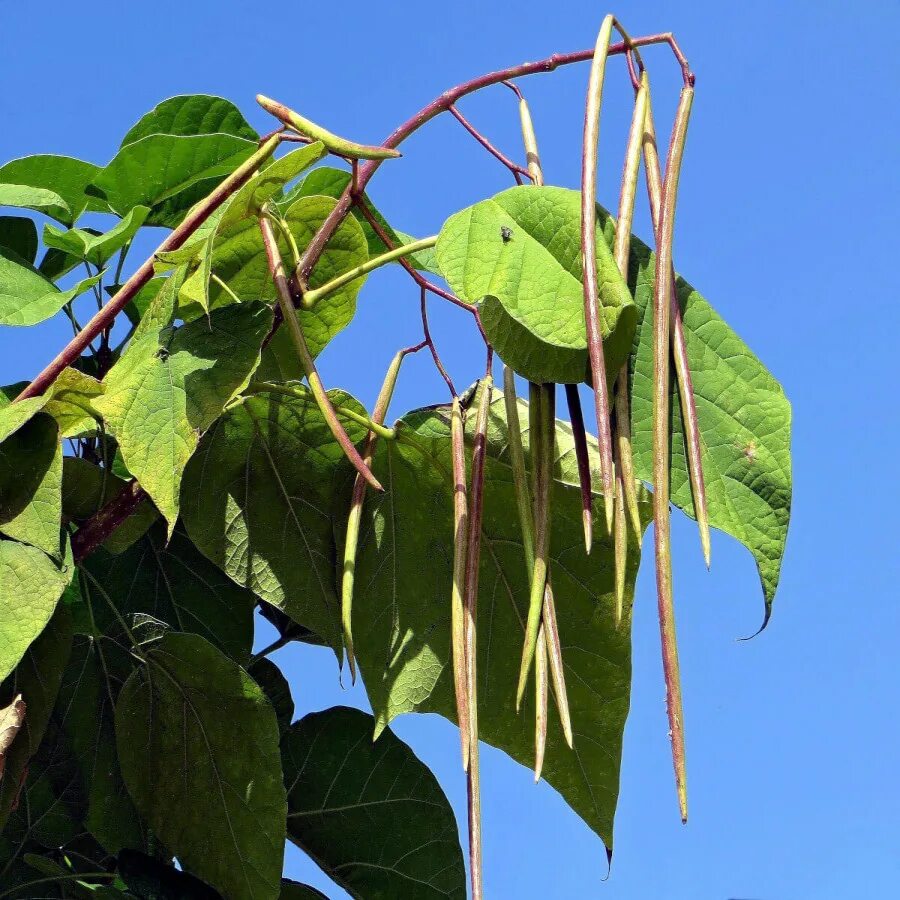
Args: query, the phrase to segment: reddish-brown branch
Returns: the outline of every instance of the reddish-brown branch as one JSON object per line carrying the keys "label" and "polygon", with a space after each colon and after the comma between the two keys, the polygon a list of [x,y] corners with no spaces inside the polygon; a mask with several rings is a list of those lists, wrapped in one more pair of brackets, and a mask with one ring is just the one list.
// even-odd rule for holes
{"label": "reddish-brown branch", "polygon": [[96,549],[128,518],[134,513],[147,496],[136,480],[132,480],[111,500],[89,519],[85,523],[71,538],[71,544],[74,561],[79,563]]}
{"label": "reddish-brown branch", "polygon": [[522,176],[530,178],[529,171],[511,160],[497,148],[468,121],[455,105],[451,105],[448,110],[474,139],[502,164],[509,169],[518,185],[523,184]]}

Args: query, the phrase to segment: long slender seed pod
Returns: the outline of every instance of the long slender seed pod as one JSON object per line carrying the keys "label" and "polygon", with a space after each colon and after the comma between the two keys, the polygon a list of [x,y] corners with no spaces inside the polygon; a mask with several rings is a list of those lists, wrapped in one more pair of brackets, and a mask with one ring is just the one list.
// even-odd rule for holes
{"label": "long slender seed pod", "polygon": [[[628,280],[629,252],[638,176],[643,142],[649,86],[647,76],[644,71],[637,95],[627,143],[618,211],[614,250],[614,258],[623,277]],[[616,469],[621,472],[625,495],[625,502],[634,534],[640,535],[641,527],[632,450],[630,412],[628,361],[620,369],[616,384],[615,398],[616,420]]]}
{"label": "long slender seed pod", "polygon": [[535,556],[532,571],[528,616],[516,697],[516,709],[520,708],[534,655],[543,604],[549,556],[552,484],[552,468],[554,456],[555,421],[555,384],[543,384],[530,386],[530,398],[532,454],[534,461],[533,495],[534,519],[534,548]]}
{"label": "long slender seed pod", "polygon": [[544,624],[539,627],[535,658],[536,683],[535,688],[535,783],[540,781],[546,746],[548,710],[548,655]]}
{"label": "long slender seed pod", "polygon": [[482,875],[482,844],[480,802],[477,693],[477,601],[479,574],[481,526],[482,517],[487,424],[491,400],[493,380],[489,374],[482,380],[482,389],[477,414],[471,473],[471,485],[464,607],[465,611],[465,644],[467,684],[469,707],[469,730],[471,738],[467,784],[468,792],[470,875],[473,900],[483,898]]}
{"label": "long slender seed pod", "polygon": [[353,159],[381,160],[401,157],[400,152],[394,149],[378,146],[360,144],[340,137],[302,116],[286,106],[258,93],[256,100],[264,109],[296,132],[313,140],[321,141],[330,152]]}
{"label": "long slender seed pod", "polygon": [[[350,511],[348,517],[343,559],[341,609],[344,644],[353,684],[356,679],[356,664],[352,631],[352,608],[356,560],[360,525],[366,488],[366,480],[361,472],[357,472],[352,491]],[[401,351],[395,355],[389,366],[372,414],[373,424],[380,425],[384,423],[396,383],[400,367],[405,354]],[[367,467],[371,468],[379,433],[371,429],[367,437],[363,453],[363,459]]]}
{"label": "long slender seed pod", "polygon": [[534,185],[539,186],[544,184],[542,169],[536,139],[536,135],[528,105],[524,97],[520,96],[519,108],[521,128],[526,152],[526,158],[528,171]]}
{"label": "long slender seed pod", "polygon": [[590,73],[585,112],[583,140],[581,198],[581,239],[584,306],[590,367],[594,391],[602,488],[604,493],[607,529],[611,533],[613,529],[613,472],[612,441],[609,418],[609,404],[600,317],[596,267],[596,190],[599,125],[606,62],[614,17],[609,15],[604,18],[598,35]]}
{"label": "long slender seed pod", "polygon": [[593,535],[592,492],[590,466],[586,434],[578,386],[574,384],[566,384],[565,389],[568,408],[572,430],[581,492],[583,525],[586,553],[590,555]]}
{"label": "long slender seed pod", "polygon": [[618,629],[622,621],[624,601],[626,567],[627,563],[627,525],[625,503],[624,499],[625,491],[623,480],[623,473],[619,467],[616,472],[616,504],[614,530],[614,568],[615,590],[615,624]]}
{"label": "long slender seed pod", "polygon": [[384,265],[411,254],[433,247],[437,241],[437,234],[393,248],[380,255],[370,258],[365,262],[342,273],[318,288],[308,290],[303,294],[302,305],[306,308],[312,308],[319,299],[330,294],[353,281]]}
{"label": "long slender seed pod", "polygon": [[[518,410],[514,374],[510,367],[504,366],[504,399],[506,412],[509,453],[521,530],[527,576],[530,580],[534,564],[534,528],[531,492],[528,483]],[[572,747],[572,730],[562,658],[561,646],[557,624],[554,598],[548,576],[544,599],[542,617],[545,628],[551,681],[567,746]],[[535,451],[532,445],[532,459]]]}
{"label": "long slender seed pod", "polygon": [[[711,550],[707,496],[702,462],[701,441],[691,374],[687,354],[682,312],[678,300],[673,266],[670,276],[671,282],[671,316],[672,346],[684,427],[690,479],[695,512],[705,563],[709,569]],[[647,186],[654,229],[658,228],[661,208],[662,183],[653,116],[648,89],[647,105],[643,145]]]}
{"label": "long slender seed pod", "polygon": [[271,223],[265,216],[260,216],[259,223],[271,275],[276,287],[280,307],[313,396],[332,433],[348,459],[374,489],[381,491],[382,487],[356,449],[340,422],[321,381],[296,316],[290,291],[280,254]]}
{"label": "long slender seed pod", "polygon": [[452,656],[457,717],[460,731],[463,769],[468,770],[472,738],[470,733],[467,664],[465,645],[465,618],[464,605],[468,536],[468,508],[466,478],[463,413],[458,397],[454,397],[451,415],[452,466],[454,487],[454,554],[451,602],[451,622]]}
{"label": "long slender seed pod", "polygon": [[682,700],[674,612],[672,583],[669,509],[669,413],[671,278],[675,209],[680,171],[694,90],[687,86],[682,89],[669,147],[656,239],[657,249],[654,289],[654,400],[653,406],[654,512],[658,609],[668,712],[677,791],[682,821],[687,820],[687,801]]}

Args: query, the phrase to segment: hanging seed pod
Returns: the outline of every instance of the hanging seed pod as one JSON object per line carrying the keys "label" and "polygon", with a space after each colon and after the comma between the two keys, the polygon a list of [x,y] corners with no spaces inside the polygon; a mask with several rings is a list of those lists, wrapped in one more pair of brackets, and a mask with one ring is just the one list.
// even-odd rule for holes
{"label": "hanging seed pod", "polygon": [[451,435],[454,502],[454,553],[451,616],[452,655],[456,708],[461,740],[463,769],[468,771],[470,750],[472,739],[469,720],[469,705],[466,668],[464,599],[468,537],[468,512],[464,439],[464,422],[462,410],[458,397],[454,397],[451,415]]}
{"label": "hanging seed pod", "polygon": [[614,18],[609,14],[603,21],[598,36],[590,73],[585,112],[582,161],[581,204],[581,240],[584,307],[590,367],[595,399],[602,489],[604,494],[607,531],[613,532],[613,497],[614,483],[611,433],[609,419],[609,405],[599,307],[596,265],[596,177],[600,116],[606,61]]}
{"label": "hanging seed pod", "polygon": [[470,747],[467,785],[468,791],[470,874],[473,898],[482,898],[482,845],[480,803],[477,694],[477,600],[479,576],[481,527],[482,522],[487,428],[493,381],[489,373],[483,380],[477,414],[471,473],[471,485],[466,562],[464,606],[465,614],[465,647],[469,718]]}
{"label": "hanging seed pod", "polygon": [[671,278],[675,209],[680,171],[694,90],[687,86],[682,89],[669,148],[656,238],[657,249],[654,291],[654,391],[653,418],[654,491],[653,498],[655,528],[657,593],[669,722],[677,790],[682,821],[687,820],[687,801],[682,700],[673,602],[669,510],[669,413]]}
{"label": "hanging seed pod", "polygon": [[583,528],[584,532],[586,553],[590,555],[593,534],[592,527],[593,518],[592,511],[592,490],[587,440],[578,386],[573,384],[566,384],[565,389],[568,409],[572,428],[581,493]]}
{"label": "hanging seed pod", "polygon": [[614,617],[616,628],[620,626],[623,614],[626,569],[627,561],[627,525],[625,504],[624,499],[625,491],[621,469],[617,469],[616,476],[616,493],[615,500],[616,506],[614,528],[614,569],[615,591],[615,610]]}
{"label": "hanging seed pod", "polygon": [[[508,436],[508,446],[523,543],[524,557],[527,575],[530,580],[534,564],[533,510],[525,464],[513,369],[504,366],[504,397]],[[545,592],[542,616],[548,653],[550,675],[564,736],[568,746],[572,748],[572,730],[562,658],[561,646],[557,624],[554,597],[548,576]]]}
{"label": "hanging seed pod", "polygon": [[544,184],[542,170],[533,122],[528,105],[524,97],[520,95],[519,106],[520,120],[526,154],[527,168],[533,184],[539,186]]}
{"label": "hanging seed pod", "polygon": [[[672,348],[681,406],[693,503],[705,562],[709,569],[711,552],[708,507],[702,460],[700,432],[692,381],[687,355],[686,344],[681,308],[678,300],[673,268],[670,274],[671,286],[671,326]],[[647,186],[654,229],[659,228],[662,188],[660,163],[657,151],[655,129],[648,86],[643,146]]]}
{"label": "hanging seed pod", "polygon": [[536,682],[535,689],[535,783],[540,781],[546,747],[548,708],[548,655],[544,624],[539,629],[536,648],[535,661]]}
{"label": "hanging seed pod", "polygon": [[[342,574],[341,612],[344,643],[352,684],[356,679],[356,664],[352,632],[352,608],[356,560],[360,525],[366,488],[366,479],[357,471],[353,486],[345,540]],[[401,365],[405,353],[401,351],[396,354],[389,366],[372,414],[372,423],[383,426]],[[367,467],[371,467],[378,436],[377,432],[369,431],[363,453],[363,461]]]}
{"label": "hanging seed pod", "polygon": [[528,616],[516,697],[516,708],[520,709],[535,650],[542,609],[547,575],[550,534],[551,491],[555,440],[555,384],[531,384],[529,409],[532,457],[534,461],[533,494],[534,536],[534,564],[532,569]]}
{"label": "hanging seed pod", "polygon": [[270,273],[277,290],[278,299],[284,322],[288,328],[312,394],[328,426],[347,458],[375,490],[382,491],[382,487],[363,460],[341,424],[321,381],[295,313],[291,295],[280,254],[271,224],[264,215],[258,221],[266,252]]}

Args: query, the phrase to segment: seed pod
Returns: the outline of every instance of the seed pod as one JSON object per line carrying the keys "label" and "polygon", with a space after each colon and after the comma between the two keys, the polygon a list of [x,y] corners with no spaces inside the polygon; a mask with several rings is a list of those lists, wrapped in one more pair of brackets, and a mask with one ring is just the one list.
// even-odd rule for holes
{"label": "seed pod", "polygon": [[544,624],[539,627],[535,658],[535,757],[535,783],[540,781],[546,747],[548,707],[548,671],[547,647]]}
{"label": "seed pod", "polygon": [[654,486],[653,498],[655,531],[657,594],[668,712],[677,790],[682,821],[687,820],[687,802],[682,702],[674,613],[672,585],[669,507],[669,372],[672,251],[676,202],[680,170],[694,89],[686,85],[682,90],[671,137],[660,208],[659,225],[656,231],[657,252],[654,288],[654,388],[653,422]]}
{"label": "seed pod", "polygon": [[616,506],[614,528],[614,568],[615,590],[615,624],[617,629],[621,623],[623,612],[625,584],[625,573],[627,561],[627,533],[626,514],[624,498],[625,494],[621,470],[617,468],[616,477],[616,493],[615,500]]}
{"label": "seed pod", "polygon": [[352,159],[372,159],[379,160],[401,157],[400,152],[394,149],[378,146],[360,144],[340,137],[313,122],[280,103],[258,93],[256,100],[267,111],[297,133],[316,141],[321,141],[330,152]]}
{"label": "seed pod", "polygon": [[560,638],[558,627],[554,596],[550,579],[548,575],[544,598],[542,621],[544,627],[548,656],[550,675],[565,741],[569,748],[573,748],[573,736],[564,671]]}
{"label": "seed pod", "polygon": [[573,436],[581,492],[583,525],[586,553],[590,555],[592,543],[592,492],[590,467],[586,434],[578,386],[573,384],[565,384],[566,396]]}
{"label": "seed pod", "polygon": [[294,310],[293,302],[275,237],[270,222],[265,216],[260,216],[259,223],[271,276],[276,286],[279,304],[311,391],[322,415],[347,458],[375,490],[382,491],[382,487],[356,449],[339,420],[319,376]]}
{"label": "seed pod", "polygon": [[468,505],[467,501],[463,414],[458,398],[454,396],[451,415],[451,430],[454,503],[454,554],[451,605],[451,620],[452,654],[456,708],[461,740],[463,769],[468,771],[471,742],[465,644],[465,620],[463,604],[465,585],[468,536]]}
{"label": "seed pod", "polygon": [[[342,574],[342,624],[345,650],[353,684],[356,679],[356,665],[352,632],[352,607],[356,560],[360,525],[365,495],[366,481],[361,473],[357,472],[353,487],[347,525]],[[372,423],[380,425],[384,423],[399,371],[404,355],[402,351],[397,353],[389,366],[372,414]],[[363,461],[367,467],[371,467],[378,436],[376,431],[370,431],[367,437],[363,455]]]}
{"label": "seed pod", "polygon": [[535,650],[543,603],[547,574],[550,533],[550,521],[555,434],[555,384],[530,384],[530,414],[533,467],[534,563],[532,570],[528,616],[516,697],[516,708],[520,708]]}

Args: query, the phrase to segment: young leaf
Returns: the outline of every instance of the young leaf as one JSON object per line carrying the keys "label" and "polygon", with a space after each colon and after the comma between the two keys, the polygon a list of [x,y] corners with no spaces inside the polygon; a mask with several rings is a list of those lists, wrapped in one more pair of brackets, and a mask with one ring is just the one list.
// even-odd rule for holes
{"label": "young leaf", "polygon": [[257,305],[241,304],[214,311],[209,318],[147,334],[132,343],[104,380],[105,394],[94,402],[118,441],[125,463],[168,521],[170,533],[178,516],[181,475],[201,436],[258,365],[261,343],[271,325],[272,311]]}
{"label": "young leaf", "polygon": [[79,260],[85,260],[99,267],[103,265],[119,250],[131,240],[144,223],[150,211],[146,206],[135,206],[114,227],[103,233],[96,234],[78,227],[63,231],[49,224],[45,224],[43,235],[44,244],[48,247],[57,249]]}
{"label": "young leaf", "polygon": [[282,759],[288,791],[288,838],[306,851],[329,876],[355,897],[392,897],[422,900],[466,897],[465,870],[453,812],[435,777],[406,744],[385,729],[373,743],[374,719],[364,712],[344,707],[337,707],[308,715],[295,724],[282,741]]}
{"label": "young leaf", "polygon": [[147,653],[147,665],[136,670],[124,685],[116,706],[115,725],[122,775],[136,806],[165,846],[176,855],[185,869],[234,900],[277,900],[279,895],[287,809],[278,747],[279,736],[275,713],[251,676],[198,635],[169,633]]}
{"label": "young leaf", "polygon": [[75,437],[95,432],[99,415],[93,408],[93,403],[104,391],[103,384],[95,378],[76,369],[69,367],[62,371],[50,388],[50,396],[43,411],[56,418],[61,438]]}
{"label": "young leaf", "polygon": [[[436,250],[439,267],[457,295],[470,302],[480,302],[482,321],[489,340],[503,360],[522,376],[533,382],[581,383],[586,377],[588,357],[582,291],[578,193],[554,187],[517,186],[451,216],[441,230]],[[629,291],[602,236],[598,234],[597,272],[602,302],[602,328],[608,378],[613,376],[627,356],[637,315]]]}
{"label": "young leaf", "polygon": [[[105,211],[104,206],[85,194],[85,190],[100,170],[94,164],[70,157],[48,154],[39,154],[13,160],[0,167],[0,185],[20,187],[19,197],[26,202],[12,202],[12,192],[5,187],[0,187],[0,205],[11,205],[22,206],[46,213],[67,226],[71,226],[85,210]],[[30,189],[32,200],[26,199],[25,188]]]}

